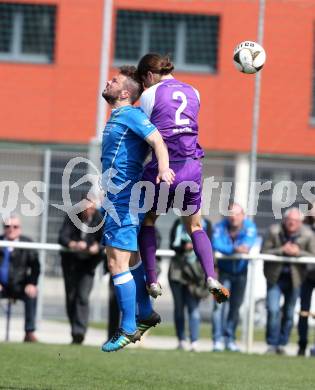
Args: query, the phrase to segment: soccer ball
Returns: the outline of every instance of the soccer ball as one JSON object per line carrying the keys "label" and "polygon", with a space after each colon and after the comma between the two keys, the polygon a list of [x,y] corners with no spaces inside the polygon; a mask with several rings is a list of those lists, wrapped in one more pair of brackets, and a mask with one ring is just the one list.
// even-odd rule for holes
{"label": "soccer ball", "polygon": [[234,54],[233,61],[234,59],[234,64],[239,71],[248,74],[252,74],[257,72],[261,70],[266,60],[266,55],[265,51],[262,46],[255,42],[251,41],[244,41],[238,44],[234,50]]}

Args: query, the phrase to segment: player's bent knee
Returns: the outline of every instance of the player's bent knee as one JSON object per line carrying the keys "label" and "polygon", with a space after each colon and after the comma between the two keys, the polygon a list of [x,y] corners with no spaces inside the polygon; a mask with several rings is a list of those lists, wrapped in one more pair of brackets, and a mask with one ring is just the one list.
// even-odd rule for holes
{"label": "player's bent knee", "polygon": [[195,232],[203,229],[201,225],[200,227],[199,225],[197,226],[191,226],[191,227],[187,229],[189,235],[190,235]]}
{"label": "player's bent knee", "polygon": [[187,233],[190,235],[196,231],[204,229],[203,228],[201,222],[197,221],[191,221],[187,220],[189,221],[185,221],[185,225]]}
{"label": "player's bent knee", "polygon": [[116,264],[115,260],[111,259],[108,259],[107,262],[108,269],[111,275],[114,273],[115,273],[116,269]]}
{"label": "player's bent knee", "polygon": [[113,259],[108,259],[108,269],[111,275],[115,275],[125,271],[128,269],[129,265],[128,263],[122,262],[112,258]]}

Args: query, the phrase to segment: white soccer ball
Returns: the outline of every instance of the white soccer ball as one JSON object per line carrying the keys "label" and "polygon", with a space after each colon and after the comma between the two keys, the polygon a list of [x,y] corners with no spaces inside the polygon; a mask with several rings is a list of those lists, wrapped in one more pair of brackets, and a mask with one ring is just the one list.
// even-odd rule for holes
{"label": "white soccer ball", "polygon": [[234,50],[234,55],[233,59],[235,67],[241,72],[248,74],[252,74],[257,72],[262,69],[266,60],[266,55],[265,51],[263,47],[257,43],[252,41],[244,41],[238,44]]}

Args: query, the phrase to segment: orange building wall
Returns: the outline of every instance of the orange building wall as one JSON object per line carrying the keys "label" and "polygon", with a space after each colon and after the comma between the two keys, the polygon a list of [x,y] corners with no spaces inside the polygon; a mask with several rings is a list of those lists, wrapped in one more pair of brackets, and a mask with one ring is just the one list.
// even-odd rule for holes
{"label": "orange building wall", "polygon": [[264,152],[315,155],[315,126],[309,126],[312,100],[312,80],[314,65],[314,51],[315,1],[311,0],[290,1],[285,6],[279,2],[273,0],[266,10],[266,23],[265,44],[269,57],[263,74],[262,97],[261,101],[262,105],[260,150]]}
{"label": "orange building wall", "polygon": [[87,143],[95,132],[96,103],[98,89],[102,15],[103,0],[49,0],[41,1],[37,0],[23,1],[18,2],[53,4],[57,4],[56,47],[54,64],[41,65],[19,64],[0,62],[0,139],[24,141],[53,142]]}
{"label": "orange building wall", "polygon": [[[4,139],[49,142],[87,143],[95,133],[96,105],[98,89],[102,12],[103,0],[56,0],[44,2],[58,4],[56,60],[53,65],[21,65],[0,63],[0,137]],[[267,53],[267,63],[262,73],[261,118],[259,130],[259,151],[265,153],[277,153],[303,155],[315,155],[315,129],[309,125],[310,118],[313,62],[313,27],[315,20],[315,0],[267,0],[266,8],[264,45]],[[115,0],[114,8],[134,9],[138,10],[216,14],[221,16],[219,39],[219,61],[217,74],[196,74],[177,72],[177,77],[192,84],[201,92],[202,106],[200,116],[200,141],[205,149],[220,151],[246,151],[250,150],[254,88],[254,76],[241,74],[234,69],[232,55],[235,44],[246,39],[257,39],[258,1],[244,0],[191,1],[187,0],[158,0],[151,2],[144,0]],[[111,74],[116,70],[111,67]]]}

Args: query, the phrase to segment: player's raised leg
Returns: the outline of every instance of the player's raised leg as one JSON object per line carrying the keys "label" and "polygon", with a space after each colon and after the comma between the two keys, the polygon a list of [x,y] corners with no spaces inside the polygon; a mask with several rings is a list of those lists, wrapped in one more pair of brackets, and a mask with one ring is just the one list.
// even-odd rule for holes
{"label": "player's raised leg", "polygon": [[129,269],[129,263],[131,252],[108,246],[106,248],[108,263],[108,267],[112,276],[117,300],[122,315],[120,328],[117,331],[113,337],[103,344],[102,349],[105,352],[111,352],[119,350],[132,342],[135,342],[140,339],[141,335],[137,328],[136,321],[136,287],[134,279]]}
{"label": "player's raised leg", "polygon": [[146,282],[149,294],[154,298],[162,294],[162,290],[161,287],[157,281],[156,266],[156,234],[154,224],[158,217],[154,211],[150,211],[146,216],[143,223],[138,237],[139,247],[141,258],[144,264],[145,271],[146,277]]}
{"label": "player's raised leg", "polygon": [[136,286],[136,300],[138,307],[137,323],[137,327],[142,336],[149,328],[154,327],[161,322],[161,318],[159,314],[154,311],[152,307],[151,300],[146,287],[146,280],[144,267],[140,258],[138,254],[133,254],[131,257],[130,266],[130,270],[133,276]]}
{"label": "player's raised leg", "polygon": [[185,216],[184,219],[185,226],[187,231],[190,235],[192,240],[193,247],[196,255],[199,260],[204,271],[206,277],[209,290],[213,295],[215,299],[218,303],[222,303],[228,299],[230,294],[228,290],[216,279],[216,275],[214,269],[214,261],[213,252],[212,248],[211,243],[206,233],[202,227],[200,212],[189,216]]}

